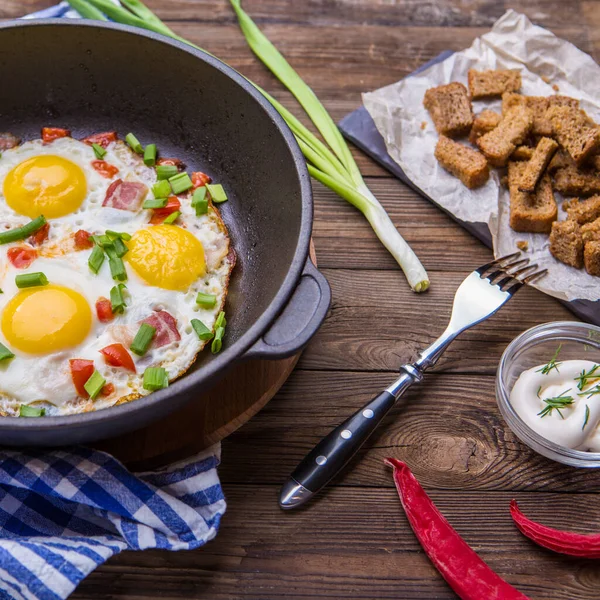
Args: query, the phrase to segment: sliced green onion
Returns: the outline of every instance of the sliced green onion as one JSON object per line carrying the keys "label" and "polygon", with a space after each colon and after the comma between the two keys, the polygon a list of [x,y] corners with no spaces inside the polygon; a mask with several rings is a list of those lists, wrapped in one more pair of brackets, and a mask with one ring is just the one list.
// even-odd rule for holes
{"label": "sliced green onion", "polygon": [[147,209],[151,209],[164,208],[167,204],[168,200],[165,196],[164,198],[153,198],[145,200],[141,208]]}
{"label": "sliced green onion", "polygon": [[143,160],[146,165],[151,167],[155,165],[156,161],[157,150],[155,144],[150,144],[145,148],[144,153]]}
{"label": "sliced green onion", "polygon": [[6,360],[14,358],[15,356],[8,348],[1,343],[0,344],[0,362]]}
{"label": "sliced green onion", "polygon": [[105,259],[104,251],[101,246],[95,245],[88,259],[88,263],[90,270],[97,275]]}
{"label": "sliced green onion", "polygon": [[200,216],[208,212],[208,204],[207,191],[205,185],[194,190],[192,197],[191,206],[196,210],[196,216]]}
{"label": "sliced green onion", "polygon": [[123,260],[118,256],[109,251],[109,265],[111,273],[113,279],[119,281],[127,281],[127,274]]}
{"label": "sliced green onion", "polygon": [[225,327],[217,327],[216,329],[214,338],[211,345],[211,353],[216,354],[220,352],[222,348],[222,339],[225,331]]}
{"label": "sliced green onion", "polygon": [[84,388],[87,392],[92,400],[96,398],[106,383],[106,381],[98,371],[94,370],[93,374],[91,376],[84,385]]}
{"label": "sliced green onion", "polygon": [[107,152],[103,147],[96,143],[93,143],[92,146],[95,156],[99,159],[103,159]]}
{"label": "sliced green onion", "polygon": [[208,189],[211,198],[214,203],[221,203],[227,201],[228,199],[223,187],[221,184],[206,184],[206,188]]}
{"label": "sliced green onion", "polygon": [[109,246],[112,245],[114,238],[111,238],[109,235],[105,234],[103,235],[98,235],[92,236],[93,241],[97,244],[103,247]]}
{"label": "sliced green onion", "polygon": [[0,232],[0,245],[5,244],[24,239],[33,234],[46,224],[45,216],[41,215],[34,219],[22,227],[6,231]]}
{"label": "sliced green onion", "polygon": [[178,170],[176,166],[172,165],[158,165],[156,168],[157,180],[167,180],[174,176],[178,174]]}
{"label": "sliced green onion", "polygon": [[191,324],[199,339],[203,341],[208,341],[213,338],[213,334],[211,330],[207,328],[205,324],[201,321],[197,319],[192,319]]}
{"label": "sliced green onion", "polygon": [[180,211],[176,211],[167,216],[163,222],[163,224],[173,224],[181,214],[181,212]]}
{"label": "sliced green onion", "polygon": [[143,388],[150,391],[154,391],[168,387],[169,383],[167,372],[163,367],[149,367],[144,371],[143,380]]}
{"label": "sliced green onion", "polygon": [[120,237],[114,239],[113,243],[113,247],[117,257],[121,258],[122,257],[130,250],[128,248]]}
{"label": "sliced green onion", "polygon": [[127,241],[131,240],[131,236],[129,233],[123,232],[118,232],[110,230],[106,230],[106,235],[110,238],[114,239],[115,238],[120,238],[125,241]]}
{"label": "sliced green onion", "polygon": [[40,417],[45,416],[45,408],[40,407],[36,407],[23,404],[21,404],[19,408],[19,417]]}
{"label": "sliced green onion", "polygon": [[141,144],[138,140],[133,133],[128,133],[125,138],[126,143],[130,146],[133,151],[139,154],[143,154],[143,149]]}
{"label": "sliced green onion", "polygon": [[48,284],[48,280],[45,274],[40,272],[36,272],[34,273],[19,274],[15,277],[15,281],[16,285],[19,289],[27,288],[31,287],[44,286]]}
{"label": "sliced green onion", "polygon": [[203,308],[208,309],[213,308],[216,304],[217,297],[215,295],[199,292],[196,298],[196,303]]}
{"label": "sliced green onion", "polygon": [[70,5],[82,18],[100,20],[104,21],[108,20],[102,11],[95,7],[85,0],[69,0]]}
{"label": "sliced green onion", "polygon": [[171,186],[167,180],[161,180],[156,183],[152,186],[152,190],[154,197],[160,199],[165,198],[171,194]]}
{"label": "sliced green onion", "polygon": [[111,306],[113,313],[123,313],[125,308],[127,306],[122,292],[126,289],[125,285],[121,283],[111,288],[110,292],[110,296]]}
{"label": "sliced green onion", "polygon": [[193,184],[187,172],[181,172],[169,178],[168,180],[171,186],[172,190],[175,195],[180,194],[192,188]]}
{"label": "sliced green onion", "polygon": [[142,323],[130,347],[131,351],[140,356],[143,356],[147,351],[157,330],[152,326],[146,323]]}
{"label": "sliced green onion", "polygon": [[219,328],[220,327],[225,327],[227,324],[224,311],[220,311],[215,321],[215,329]]}

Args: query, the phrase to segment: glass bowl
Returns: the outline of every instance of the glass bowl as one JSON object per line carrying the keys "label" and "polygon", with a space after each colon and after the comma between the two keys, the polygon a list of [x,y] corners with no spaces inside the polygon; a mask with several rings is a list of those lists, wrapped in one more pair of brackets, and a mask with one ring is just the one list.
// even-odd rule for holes
{"label": "glass bowl", "polygon": [[508,426],[521,441],[538,453],[557,462],[577,467],[600,468],[600,453],[575,450],[554,443],[541,436],[524,423],[511,404],[509,398],[514,384],[523,371],[535,366],[547,363],[561,343],[560,360],[576,359],[593,361],[600,364],[600,328],[586,323],[564,321],[544,324],[531,328],[520,335],[511,342],[502,355],[496,377],[496,395],[499,408]]}

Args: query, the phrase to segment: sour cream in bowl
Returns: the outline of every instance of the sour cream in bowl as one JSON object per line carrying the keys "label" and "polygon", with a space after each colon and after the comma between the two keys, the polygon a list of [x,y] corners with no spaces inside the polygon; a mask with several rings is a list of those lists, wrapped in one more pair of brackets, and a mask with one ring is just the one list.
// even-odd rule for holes
{"label": "sour cream in bowl", "polygon": [[600,467],[600,327],[577,322],[554,322],[534,327],[517,337],[506,349],[501,359],[496,378],[496,394],[501,413],[511,429],[520,440],[537,452],[553,460],[573,466],[586,467]]}

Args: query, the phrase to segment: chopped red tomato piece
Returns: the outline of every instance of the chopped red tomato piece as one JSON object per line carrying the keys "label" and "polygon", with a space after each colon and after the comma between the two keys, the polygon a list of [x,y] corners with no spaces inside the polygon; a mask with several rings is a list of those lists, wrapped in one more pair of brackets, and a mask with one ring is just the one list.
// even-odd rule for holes
{"label": "chopped red tomato piece", "polygon": [[112,142],[118,141],[117,131],[109,131],[93,134],[81,140],[88,145],[97,144],[102,147],[105,148]]}
{"label": "chopped red tomato piece", "polygon": [[183,171],[185,167],[185,163],[179,159],[175,158],[160,158],[156,161],[156,165],[160,166],[161,165],[165,165],[176,166],[179,171]]}
{"label": "chopped red tomato piece", "polygon": [[93,242],[91,239],[91,234],[84,230],[79,230],[74,234],[74,238],[75,248],[78,250],[88,249],[93,247]]}
{"label": "chopped red tomato piece", "polygon": [[22,269],[28,268],[37,257],[37,252],[34,248],[27,246],[20,246],[16,247],[12,247],[8,249],[7,256],[12,265],[17,268]]}
{"label": "chopped red tomato piece", "polygon": [[163,222],[168,216],[174,212],[178,211],[181,207],[181,203],[176,196],[170,196],[166,206],[162,208],[154,209],[153,214],[151,218],[150,223],[155,224],[159,224]]}
{"label": "chopped red tomato piece", "polygon": [[91,162],[93,168],[102,176],[106,178],[110,179],[119,173],[119,169],[103,160],[95,160]]}
{"label": "chopped red tomato piece", "polygon": [[73,359],[69,360],[72,379],[77,392],[81,397],[88,398],[89,395],[84,386],[94,372],[94,365],[93,361],[84,359]]}
{"label": "chopped red tomato piece", "polygon": [[201,187],[212,181],[211,177],[206,174],[202,172],[192,172],[191,177],[194,189],[195,188]]}
{"label": "chopped red tomato piece", "polygon": [[70,130],[59,128],[47,127],[43,127],[41,133],[43,141],[47,143],[63,137],[70,137],[71,133]]}
{"label": "chopped red tomato piece", "polygon": [[131,356],[124,346],[120,343],[116,343],[99,350],[104,355],[106,363],[112,366],[118,367],[122,367],[135,373],[136,371],[135,365]]}
{"label": "chopped red tomato piece", "polygon": [[115,385],[111,383],[106,383],[102,388],[100,394],[103,396],[110,396],[115,390]]}
{"label": "chopped red tomato piece", "polygon": [[114,318],[114,314],[112,310],[112,306],[110,300],[104,297],[100,297],[96,303],[96,310],[99,321],[104,323],[112,321]]}
{"label": "chopped red tomato piece", "polygon": [[50,225],[48,222],[41,227],[38,231],[28,238],[29,243],[33,245],[38,246],[42,244],[48,237]]}

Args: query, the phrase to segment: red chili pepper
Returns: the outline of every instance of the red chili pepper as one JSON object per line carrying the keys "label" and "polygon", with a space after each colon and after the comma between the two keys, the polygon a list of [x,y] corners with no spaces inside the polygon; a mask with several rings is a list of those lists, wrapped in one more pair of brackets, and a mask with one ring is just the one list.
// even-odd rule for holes
{"label": "red chili pepper", "polygon": [[112,142],[117,141],[118,137],[116,131],[108,131],[90,135],[82,140],[85,144],[91,145],[95,143],[104,148],[105,148]]}
{"label": "red chili pepper", "polygon": [[17,247],[12,247],[8,249],[7,255],[8,259],[15,268],[22,269],[28,268],[37,257],[37,251],[33,248],[25,246],[21,246]]}
{"label": "red chili pepper", "polygon": [[162,208],[154,209],[150,222],[152,224],[159,224],[163,222],[168,216],[174,212],[178,211],[181,207],[181,203],[176,196],[172,196],[168,198],[167,205]]}
{"label": "red chili pepper", "polygon": [[185,167],[185,163],[179,159],[175,158],[159,158],[156,162],[157,166],[163,165],[176,166],[179,171],[183,171]]}
{"label": "red chili pepper", "polygon": [[110,300],[104,297],[100,297],[96,303],[96,308],[97,316],[100,322],[105,323],[112,321],[114,318],[114,314],[112,310],[112,306]]}
{"label": "red chili pepper", "polygon": [[105,161],[101,160],[95,160],[91,162],[93,168],[102,176],[106,178],[110,179],[119,173],[119,169]]}
{"label": "red chili pepper", "polygon": [[115,390],[115,386],[111,383],[106,383],[102,388],[100,394],[103,396],[108,396],[112,394]]}
{"label": "red chili pepper", "polygon": [[583,535],[572,532],[558,530],[536,523],[525,516],[518,507],[517,502],[513,499],[510,505],[511,516],[521,533],[539,545],[556,552],[572,556],[588,558],[600,558],[600,534]]}
{"label": "red chili pepper", "polygon": [[79,230],[74,234],[74,238],[75,248],[78,250],[88,249],[93,247],[93,241],[89,238],[91,238],[91,234],[84,230]]}
{"label": "red chili pepper", "polygon": [[41,132],[42,138],[44,142],[48,143],[60,138],[66,137],[70,137],[71,133],[70,130],[65,129],[61,128],[43,127]]}
{"label": "red chili pepper", "polygon": [[462,600],[527,600],[527,597],[511,586],[492,570],[456,532],[435,506],[405,463],[388,457],[385,462],[394,468],[394,481],[403,507],[409,522],[421,545],[439,572]]}
{"label": "red chili pepper", "polygon": [[206,174],[202,172],[192,172],[191,177],[194,189],[203,186],[212,181],[211,177]]}
{"label": "red chili pepper", "polygon": [[50,227],[50,223],[45,223],[38,231],[28,238],[28,242],[36,246],[40,246],[48,237]]}
{"label": "red chili pepper", "polygon": [[123,367],[135,373],[136,371],[135,365],[131,356],[124,346],[119,343],[114,343],[98,351],[103,354],[107,364],[117,367]]}
{"label": "red chili pepper", "polygon": [[84,359],[72,359],[69,360],[72,379],[77,392],[82,398],[88,398],[89,395],[84,386],[94,372],[94,365],[93,361]]}

